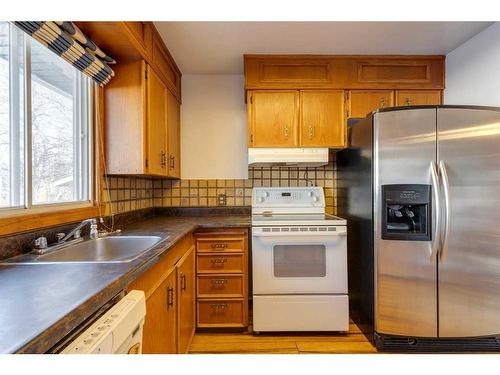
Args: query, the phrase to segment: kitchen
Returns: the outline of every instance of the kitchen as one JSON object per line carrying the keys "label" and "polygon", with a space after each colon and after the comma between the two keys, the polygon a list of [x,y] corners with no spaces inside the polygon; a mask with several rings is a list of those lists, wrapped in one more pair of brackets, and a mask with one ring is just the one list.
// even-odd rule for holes
{"label": "kitchen", "polygon": [[493,22],[211,22],[159,21],[96,20],[91,15],[68,21],[0,21],[2,102],[0,138],[0,353],[284,354],[493,353],[500,351],[498,240],[496,198],[497,194],[499,101],[496,97],[499,23]]}

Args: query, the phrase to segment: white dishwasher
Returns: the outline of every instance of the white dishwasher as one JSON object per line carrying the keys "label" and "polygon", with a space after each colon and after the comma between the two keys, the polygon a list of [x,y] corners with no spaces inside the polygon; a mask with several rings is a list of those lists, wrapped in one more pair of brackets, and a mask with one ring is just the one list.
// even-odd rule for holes
{"label": "white dishwasher", "polygon": [[80,334],[67,346],[60,352],[63,354],[138,354],[142,353],[142,337],[144,321],[146,313],[145,296],[143,291],[132,290],[108,310],[88,328]]}

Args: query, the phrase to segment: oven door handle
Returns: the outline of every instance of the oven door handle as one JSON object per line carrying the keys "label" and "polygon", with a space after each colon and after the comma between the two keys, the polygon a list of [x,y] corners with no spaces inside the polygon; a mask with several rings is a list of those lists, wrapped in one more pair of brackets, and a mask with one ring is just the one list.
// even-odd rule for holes
{"label": "oven door handle", "polygon": [[252,236],[257,237],[296,237],[307,236],[318,237],[341,236],[346,236],[348,231],[344,231],[316,232],[312,231],[312,232],[308,231],[296,232],[266,232],[256,231],[252,232]]}

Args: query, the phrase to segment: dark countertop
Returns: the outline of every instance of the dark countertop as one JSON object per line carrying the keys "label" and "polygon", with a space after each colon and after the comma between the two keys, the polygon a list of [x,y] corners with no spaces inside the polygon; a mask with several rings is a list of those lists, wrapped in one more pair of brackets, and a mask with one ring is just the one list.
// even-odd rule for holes
{"label": "dark countertop", "polygon": [[0,353],[42,353],[47,351],[121,291],[133,280],[157,261],[160,255],[166,252],[184,236],[200,228],[250,227],[250,215],[229,216],[203,216],[197,217],[175,216],[156,216],[138,221],[121,227],[123,235],[160,235],[163,240],[138,258],[128,263],[86,264],[47,264],[0,266]]}

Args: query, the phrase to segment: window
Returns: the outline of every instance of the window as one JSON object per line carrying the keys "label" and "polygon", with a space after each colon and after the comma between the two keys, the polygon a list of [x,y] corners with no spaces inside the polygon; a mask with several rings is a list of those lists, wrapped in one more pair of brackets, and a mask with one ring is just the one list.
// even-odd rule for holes
{"label": "window", "polygon": [[91,143],[90,108],[91,80],[58,56],[14,26],[6,22],[0,22],[0,209],[24,208],[28,209],[46,205],[91,202]]}

